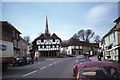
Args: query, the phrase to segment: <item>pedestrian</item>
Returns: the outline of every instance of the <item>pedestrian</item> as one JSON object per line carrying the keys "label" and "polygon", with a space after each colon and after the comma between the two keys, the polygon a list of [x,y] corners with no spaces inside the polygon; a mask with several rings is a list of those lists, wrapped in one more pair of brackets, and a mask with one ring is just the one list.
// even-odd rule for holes
{"label": "pedestrian", "polygon": [[38,60],[36,56],[36,62]]}
{"label": "pedestrian", "polygon": [[88,54],[88,59],[90,56],[90,54]]}
{"label": "pedestrian", "polygon": [[101,61],[101,56],[102,55],[98,54],[98,61]]}

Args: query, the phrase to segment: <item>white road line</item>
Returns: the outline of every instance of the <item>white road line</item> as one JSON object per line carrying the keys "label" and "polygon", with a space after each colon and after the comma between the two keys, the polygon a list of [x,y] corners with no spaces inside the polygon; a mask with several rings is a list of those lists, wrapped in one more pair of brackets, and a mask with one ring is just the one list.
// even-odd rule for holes
{"label": "white road line", "polygon": [[34,73],[38,71],[39,70],[35,70],[31,72],[24,75],[22,76],[24,77]]}
{"label": "white road line", "polygon": [[50,66],[54,64],[52,64],[47,65]]}
{"label": "white road line", "polygon": [[53,63],[56,64],[56,62]]}
{"label": "white road line", "polygon": [[58,60],[61,61],[63,60]]}
{"label": "white road line", "polygon": [[45,66],[41,68],[39,69],[41,70],[47,67],[48,66]]}

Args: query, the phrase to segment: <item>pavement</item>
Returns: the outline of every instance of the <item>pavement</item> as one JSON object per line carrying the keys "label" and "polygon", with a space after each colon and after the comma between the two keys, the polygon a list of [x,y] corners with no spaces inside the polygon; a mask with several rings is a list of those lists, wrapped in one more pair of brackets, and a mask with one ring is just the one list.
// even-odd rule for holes
{"label": "pavement", "polygon": [[[111,63],[114,64],[120,68],[120,62],[110,61],[108,60],[104,60],[102,56],[101,61],[106,61]],[[89,58],[94,61],[98,61],[97,56],[97,55],[93,56]]]}
{"label": "pavement", "polygon": [[102,57],[102,61],[106,61],[111,63],[114,64],[120,68],[120,62],[111,61],[109,60],[104,60]]}

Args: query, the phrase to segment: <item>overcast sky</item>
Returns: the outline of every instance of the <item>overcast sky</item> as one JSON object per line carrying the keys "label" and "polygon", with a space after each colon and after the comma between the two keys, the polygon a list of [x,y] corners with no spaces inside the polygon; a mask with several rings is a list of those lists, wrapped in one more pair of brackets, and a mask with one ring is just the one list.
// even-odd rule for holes
{"label": "overcast sky", "polygon": [[114,20],[118,18],[118,3],[116,2],[3,2],[2,5],[2,20],[7,21],[9,22],[19,30],[22,34],[21,36],[28,36],[30,35],[32,42],[40,33],[44,33],[45,32],[45,28],[46,16],[47,14],[49,31],[52,35],[52,33],[56,33],[62,40],[66,40],[69,39],[76,33],[80,30],[83,29],[92,29],[95,33],[95,35],[99,35],[101,37],[109,31],[115,25]]}

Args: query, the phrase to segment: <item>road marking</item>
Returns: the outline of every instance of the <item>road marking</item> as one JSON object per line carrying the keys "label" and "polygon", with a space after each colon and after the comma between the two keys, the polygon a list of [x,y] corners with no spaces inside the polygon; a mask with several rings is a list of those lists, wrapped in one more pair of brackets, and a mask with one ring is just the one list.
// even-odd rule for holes
{"label": "road marking", "polygon": [[56,64],[56,62],[53,63]]}
{"label": "road marking", "polygon": [[61,61],[63,60],[58,60]]}
{"label": "road marking", "polygon": [[52,64],[47,65],[50,66],[54,64]]}
{"label": "road marking", "polygon": [[39,69],[41,70],[47,67],[48,66],[45,66],[41,68]]}
{"label": "road marking", "polygon": [[22,76],[24,77],[34,73],[38,71],[39,70],[35,70],[31,72],[24,75]]}

